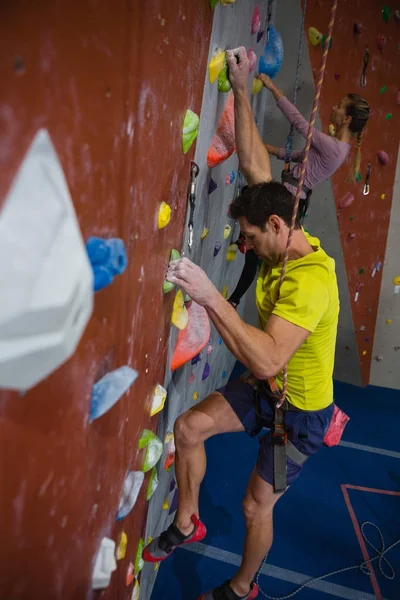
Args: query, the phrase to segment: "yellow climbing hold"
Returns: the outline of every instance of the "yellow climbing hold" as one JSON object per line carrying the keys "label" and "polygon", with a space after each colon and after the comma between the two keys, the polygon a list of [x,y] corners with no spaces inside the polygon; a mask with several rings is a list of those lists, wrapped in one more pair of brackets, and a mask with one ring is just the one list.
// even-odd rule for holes
{"label": "yellow climbing hold", "polygon": [[362,353],[362,354],[364,357],[367,353],[368,352],[364,350]]}
{"label": "yellow climbing hold", "polygon": [[209,64],[209,80],[212,85],[217,79],[224,65],[225,61],[225,52],[221,48],[217,48],[214,52],[211,60]]}
{"label": "yellow climbing hold", "polygon": [[167,397],[167,393],[165,389],[159,384],[157,384],[153,394],[152,404],[151,407],[150,416],[153,416],[159,412],[163,409]]}
{"label": "yellow climbing hold", "polygon": [[196,390],[193,394],[193,401],[197,401],[199,397],[199,394]]}
{"label": "yellow climbing hold", "polygon": [[322,38],[322,33],[318,31],[315,27],[310,27],[308,31],[310,43],[314,46],[318,45],[321,42]]}
{"label": "yellow climbing hold", "polygon": [[125,558],[127,547],[128,540],[127,536],[125,532],[121,532],[116,550],[116,559],[119,560]]}
{"label": "yellow climbing hold", "polygon": [[229,295],[229,289],[227,285],[224,285],[221,293],[224,299],[227,299]]}
{"label": "yellow climbing hold", "polygon": [[387,319],[386,322],[386,324],[390,325],[392,322],[392,320],[391,319]]}
{"label": "yellow climbing hold", "polygon": [[192,144],[196,138],[198,134],[199,122],[199,117],[192,110],[188,109],[185,115],[182,133],[182,144],[184,155],[188,152]]}
{"label": "yellow climbing hold", "polygon": [[181,330],[185,329],[188,323],[188,313],[186,308],[184,304],[184,299],[182,291],[179,289],[175,297],[172,315],[172,324],[176,326],[177,328]]}
{"label": "yellow climbing hold", "polygon": [[226,258],[227,261],[234,261],[236,258],[236,254],[238,249],[238,245],[236,244],[230,244],[227,251]]}
{"label": "yellow climbing hold", "polygon": [[399,286],[400,284],[400,276],[396,276],[393,280],[393,284],[396,286]]}
{"label": "yellow climbing hold", "polygon": [[383,201],[386,197],[386,194],[384,193],[381,194],[381,198]]}
{"label": "yellow climbing hold", "polygon": [[262,81],[258,78],[254,78],[252,84],[252,95],[257,95],[261,90],[263,86],[263,85]]}
{"label": "yellow climbing hold", "polygon": [[158,229],[161,229],[165,227],[169,224],[171,216],[171,208],[167,203],[163,202],[162,202],[159,209],[158,218]]}
{"label": "yellow climbing hold", "polygon": [[232,4],[234,4],[236,0],[220,0],[221,5],[224,6]]}
{"label": "yellow climbing hold", "polygon": [[154,566],[154,571],[157,572],[159,568],[160,563],[155,563]]}
{"label": "yellow climbing hold", "polygon": [[331,123],[328,127],[328,132],[330,136],[334,137],[336,132],[335,126],[332,124]]}
{"label": "yellow climbing hold", "polygon": [[168,432],[167,432],[164,439],[164,443],[166,444],[170,442],[174,437],[174,433],[170,431]]}
{"label": "yellow climbing hold", "polygon": [[162,509],[165,510],[167,510],[169,508],[169,504],[167,500],[163,503]]}
{"label": "yellow climbing hold", "polygon": [[131,600],[139,600],[140,596],[140,585],[137,579],[135,579],[134,585],[132,593]]}
{"label": "yellow climbing hold", "polygon": [[223,239],[227,239],[229,236],[231,232],[231,226],[227,224],[224,228]]}
{"label": "yellow climbing hold", "polygon": [[146,543],[146,546],[150,544],[153,540],[152,536],[149,536],[149,537]]}
{"label": "yellow climbing hold", "polygon": [[208,228],[204,227],[201,233],[200,238],[202,240],[203,240],[208,236],[209,230]]}

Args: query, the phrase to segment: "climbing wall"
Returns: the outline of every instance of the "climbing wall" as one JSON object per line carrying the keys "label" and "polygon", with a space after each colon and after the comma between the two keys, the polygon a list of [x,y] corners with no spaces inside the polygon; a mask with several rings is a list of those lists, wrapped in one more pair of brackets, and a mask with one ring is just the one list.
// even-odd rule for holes
{"label": "climbing wall", "polygon": [[[349,91],[359,93],[367,99],[373,111],[363,139],[361,172],[357,183],[350,184],[346,181],[350,165],[349,161],[331,178],[344,257],[356,343],[338,343],[337,354],[344,356],[358,354],[362,383],[400,388],[400,378],[398,374],[400,355],[394,348],[400,345],[397,337],[400,312],[400,296],[396,294],[393,279],[400,274],[395,271],[392,258],[399,255],[398,242],[388,243],[388,232],[396,229],[396,220],[392,208],[400,129],[399,81],[400,73],[399,51],[400,29],[398,6],[395,2],[365,2],[354,0],[346,3],[345,9],[339,5],[321,100],[320,116],[324,127],[328,126],[332,106]],[[306,21],[307,27],[315,27],[322,33],[326,32],[330,5],[329,0],[310,0]],[[319,67],[322,50],[320,45],[314,47],[309,44],[309,53],[314,75]],[[367,47],[369,52],[369,62],[366,72],[366,86],[361,88],[360,82],[363,69],[364,54]],[[369,195],[363,195],[368,162],[371,166]],[[340,208],[342,200],[346,194],[355,199],[347,208]],[[388,276],[382,278],[383,266],[390,263],[391,281]],[[379,338],[379,345],[373,351],[375,335]],[[379,298],[381,298],[381,314],[377,320]],[[397,333],[386,330],[397,327]],[[374,376],[371,380],[371,362]],[[341,285],[342,300],[344,290]]]}
{"label": "climbing wall", "polygon": [[[225,294],[231,293],[236,285],[244,260],[239,251],[234,261],[227,261],[228,246],[238,238],[239,230],[238,225],[227,217],[228,207],[236,191],[236,186],[244,183],[237,177],[238,161],[236,153],[220,165],[210,170],[206,164],[207,151],[227,102],[227,95],[219,93],[215,84],[210,85],[208,73],[203,70],[201,84],[204,88],[200,122],[200,129],[194,158],[200,169],[197,186],[194,247],[191,256],[196,263],[201,265],[221,292]],[[174,373],[166,372],[165,386],[168,391],[168,402],[160,418],[159,435],[160,439],[169,440],[176,417],[226,382],[235,362],[234,357],[227,352],[217,331],[212,327],[210,343],[199,357]],[[237,2],[230,6],[218,6],[215,11],[208,58],[210,62],[216,48],[232,48],[243,45],[254,50],[259,56],[263,47],[262,41],[257,43],[257,35],[251,35],[252,16],[256,2]],[[158,488],[150,502],[145,537],[155,537],[169,525],[173,518],[178,493],[175,484],[174,471],[162,473]],[[150,598],[157,569],[152,565],[145,565],[141,579],[141,592],[146,600]],[[264,121],[265,106],[253,98],[255,117],[260,124]],[[188,255],[188,233],[186,228],[181,252]],[[175,345],[176,331],[172,331],[169,358]],[[166,444],[160,464],[164,464],[168,454],[168,444]],[[210,178],[218,187],[209,195]],[[203,241],[199,235],[206,228],[210,231]],[[227,225],[232,229],[224,241],[224,231]],[[262,25],[266,16],[266,6],[262,6]]]}
{"label": "climbing wall", "polygon": [[[49,221],[43,191],[44,179],[52,187],[51,208],[61,200],[68,206],[62,176],[57,187],[52,169],[46,171],[48,157],[61,168],[72,201],[78,232],[77,249],[91,236],[123,240],[128,264],[124,273],[92,297],[93,312],[80,342],[68,361],[32,388],[0,390],[2,477],[1,529],[3,538],[0,577],[2,598],[92,598],[92,572],[103,537],[118,543],[125,531],[128,545],[103,598],[125,598],[132,595],[132,570],[139,538],[143,534],[147,505],[145,500],[150,474],[146,475],[136,506],[123,521],[115,522],[126,474],[142,470],[144,457],[137,445],[144,427],[157,431],[157,418],[149,415],[154,386],[165,381],[173,294],[163,295],[162,285],[171,248],[181,248],[187,201],[190,163],[194,149],[182,154],[182,128],[187,108],[200,114],[213,14],[210,5],[179,1],[142,3],[138,1],[94,3],[58,0],[51,2],[2,3],[0,73],[3,82],[0,103],[1,138],[0,223],[9,213],[11,192],[34,138],[41,129],[47,147],[37,158],[43,171],[41,181],[24,177],[24,202],[33,214],[25,233],[41,247],[41,238],[33,235],[32,227],[46,223],[55,253],[42,257],[51,263],[57,253],[62,258],[69,246],[57,246],[58,234]],[[122,397],[106,414],[89,423],[90,399],[103,403],[105,396],[94,383],[123,366],[131,385],[120,386],[114,377],[111,389]],[[156,228],[160,203],[164,201],[172,207],[171,223],[163,229]],[[55,265],[54,273],[59,291],[72,275]],[[221,378],[224,352],[227,370],[231,362],[222,348],[214,377]],[[3,252],[0,261],[1,274],[14,256]],[[6,347],[8,331],[1,322],[1,351]],[[195,229],[196,245],[202,223],[200,209]],[[113,547],[105,552],[107,562],[113,569]],[[211,222],[214,239],[220,239],[218,229]],[[33,241],[25,256],[36,255]],[[226,198],[215,197],[221,211]],[[20,239],[9,230],[10,244]],[[48,326],[52,318],[49,311],[42,327]],[[33,264],[33,269],[40,273],[43,264]],[[20,211],[21,223],[29,212]],[[207,199],[201,190],[199,204]],[[139,374],[135,382],[131,369]],[[125,551],[121,543],[118,558]]]}

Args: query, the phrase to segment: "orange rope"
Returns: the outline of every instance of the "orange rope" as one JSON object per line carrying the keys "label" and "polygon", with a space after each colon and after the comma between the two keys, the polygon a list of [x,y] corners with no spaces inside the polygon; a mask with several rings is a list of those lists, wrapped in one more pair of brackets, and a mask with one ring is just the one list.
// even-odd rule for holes
{"label": "orange rope", "polygon": [[[300,178],[299,178],[297,190],[289,232],[278,290],[278,300],[285,275],[289,253],[296,221],[301,194],[305,176],[305,171],[315,123],[326,66],[328,53],[332,35],[338,3],[338,0],[333,0],[328,28],[328,32],[323,53],[318,82],[316,88],[313,107],[310,119],[309,126],[301,168]],[[280,400],[277,404],[277,409],[281,406],[286,398],[287,390],[288,369],[285,365],[283,375],[283,383],[282,396]]]}

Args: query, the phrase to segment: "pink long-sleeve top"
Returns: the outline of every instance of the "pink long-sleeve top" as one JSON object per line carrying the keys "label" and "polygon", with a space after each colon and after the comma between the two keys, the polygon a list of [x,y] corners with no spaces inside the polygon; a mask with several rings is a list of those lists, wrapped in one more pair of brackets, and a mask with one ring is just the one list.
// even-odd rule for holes
{"label": "pink long-sleeve top", "polygon": [[[350,150],[350,144],[339,140],[320,131],[314,127],[313,134],[306,167],[304,185],[312,189],[318,184],[330,177],[344,162],[348,155]],[[294,127],[299,134],[305,138],[307,137],[309,122],[303,117],[292,103],[284,96],[277,103],[277,105],[287,119]],[[291,173],[297,180],[300,176],[301,164],[304,150],[292,152],[291,160],[297,163],[291,171]],[[286,156],[286,152],[285,148],[280,148],[278,158],[284,160]],[[296,195],[296,188],[286,182],[285,185],[292,194]]]}

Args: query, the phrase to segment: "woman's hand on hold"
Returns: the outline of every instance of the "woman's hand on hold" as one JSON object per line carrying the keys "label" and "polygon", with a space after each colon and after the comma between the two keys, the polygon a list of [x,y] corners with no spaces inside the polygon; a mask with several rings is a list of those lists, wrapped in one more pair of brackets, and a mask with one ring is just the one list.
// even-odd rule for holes
{"label": "woman's hand on hold", "polygon": [[238,49],[226,51],[226,58],[229,70],[229,79],[232,85],[234,92],[247,91],[248,78],[249,74],[250,63],[248,58],[246,49],[243,47],[239,47]]}
{"label": "woman's hand on hold", "polygon": [[265,74],[262,73],[258,75],[257,78],[261,80],[265,88],[269,89],[267,90],[271,90],[274,88],[274,84],[270,77]]}

